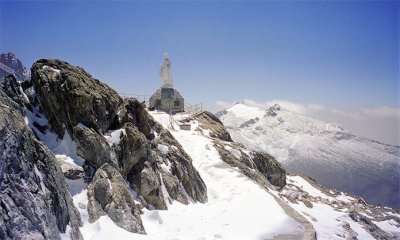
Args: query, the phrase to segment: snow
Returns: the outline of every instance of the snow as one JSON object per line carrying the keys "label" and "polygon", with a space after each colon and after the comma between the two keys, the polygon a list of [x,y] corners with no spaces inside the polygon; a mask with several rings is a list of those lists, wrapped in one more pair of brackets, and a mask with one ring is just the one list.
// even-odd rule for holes
{"label": "snow", "polygon": [[67,225],[65,233],[60,233],[61,240],[70,240],[70,231],[71,229],[69,225]]}
{"label": "snow", "polygon": [[60,74],[60,70],[59,69],[55,69],[49,66],[45,65],[41,68],[44,70],[52,71],[58,73],[56,74]]}
{"label": "snow", "polygon": [[[349,216],[347,212],[343,212],[336,210],[330,205],[319,202],[312,202],[313,206],[312,208],[307,208],[301,201],[298,204],[286,201],[289,205],[306,218],[312,224],[316,231],[319,239],[342,239],[344,238],[339,236],[348,236],[349,234],[342,226],[347,223],[348,223],[353,230],[358,233],[358,239],[368,240],[369,239],[375,239],[358,223],[353,221]],[[337,200],[341,200],[349,202],[351,198],[341,193],[340,196],[334,198],[325,194],[313,186],[301,176],[287,176],[288,183],[294,185],[307,192],[311,196],[325,198],[330,201]],[[289,195],[289,190],[284,193]],[[293,191],[293,195],[298,193]],[[274,193],[278,196],[278,191]]]}
{"label": "snow", "polygon": [[162,144],[158,144],[158,147],[157,147],[159,151],[163,154],[167,154],[169,150],[168,146]]}
{"label": "snow", "polygon": [[39,177],[40,181],[40,185],[43,193],[45,194],[47,193],[47,189],[44,183],[44,177],[43,173],[39,171],[36,165],[34,165],[34,170],[35,174]]}
{"label": "snow", "polygon": [[42,141],[52,151],[55,156],[60,155],[61,157],[59,159],[63,160],[67,160],[67,158],[63,158],[62,155],[68,157],[68,162],[71,158],[75,165],[82,166],[84,161],[84,159],[77,155],[76,150],[76,144],[66,130],[63,139],[59,139],[55,133],[51,132],[47,129],[44,134],[36,128],[33,124],[35,122],[42,126],[48,126],[48,121],[44,115],[40,113],[38,107],[35,107],[32,112],[26,109],[25,113],[28,120],[28,124],[38,137],[40,141]]}
{"label": "snow", "polygon": [[123,128],[109,132],[105,135],[104,136],[111,147],[114,143],[116,145],[119,145],[120,141],[122,137],[122,136],[126,135],[125,129],[121,129]]}
{"label": "snow", "polygon": [[287,176],[287,179],[289,183],[294,183],[303,190],[307,192],[308,192],[309,195],[316,197],[318,196],[326,198],[328,196],[322,192],[318,189],[314,187],[308,182],[303,178],[299,176]]}
{"label": "snow", "polygon": [[398,237],[400,237],[400,230],[398,226],[400,225],[400,224],[395,221],[392,218],[391,220],[381,221],[380,222],[376,221],[371,221],[375,224],[380,228],[385,231],[393,234],[397,234]]}
{"label": "snow", "polygon": [[[245,176],[238,170],[231,167],[221,160],[217,150],[213,146],[212,139],[193,131],[170,131],[179,142],[187,153],[192,157],[194,166],[199,172],[207,187],[208,195],[208,200],[205,204],[195,203],[185,205],[175,202],[169,205],[167,211],[155,210],[145,210],[142,216],[143,223],[148,235],[146,239],[195,239],[200,237],[207,239],[223,238],[228,239],[266,239],[280,233],[296,233],[301,232],[302,228],[297,222],[287,215],[271,195]],[[151,112],[154,118],[167,128],[171,128],[168,115],[157,112]],[[197,122],[193,120],[191,129],[196,129]]]}

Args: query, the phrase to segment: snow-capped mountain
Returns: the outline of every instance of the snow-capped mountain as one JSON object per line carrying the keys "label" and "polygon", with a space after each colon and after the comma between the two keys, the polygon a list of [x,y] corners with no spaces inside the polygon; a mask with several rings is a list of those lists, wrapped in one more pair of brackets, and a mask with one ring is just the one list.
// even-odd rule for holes
{"label": "snow-capped mountain", "polygon": [[296,113],[276,104],[265,109],[240,103],[217,114],[220,119],[224,124],[234,140],[243,144],[251,149],[267,152],[272,155],[290,172],[301,173],[315,178],[318,182],[361,196],[370,202],[395,207],[400,210],[400,147],[381,143],[354,135],[337,124],[325,122]]}
{"label": "snow-capped mountain", "polygon": [[[7,53],[4,53],[0,54],[0,63],[1,63],[5,65],[15,71],[15,77],[19,80],[25,80],[29,78],[30,76],[30,72],[15,55],[14,53],[10,52]],[[10,73],[7,72],[0,68],[0,82],[4,80],[4,78],[10,74]]]}

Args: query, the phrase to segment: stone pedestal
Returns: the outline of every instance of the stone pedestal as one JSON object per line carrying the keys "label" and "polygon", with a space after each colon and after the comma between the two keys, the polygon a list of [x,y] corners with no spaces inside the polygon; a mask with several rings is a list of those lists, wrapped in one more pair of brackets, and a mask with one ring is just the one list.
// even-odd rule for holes
{"label": "stone pedestal", "polygon": [[184,99],[181,95],[177,90],[173,88],[164,87],[159,89],[153,94],[149,100],[149,108],[163,111],[169,113],[183,112],[184,110]]}

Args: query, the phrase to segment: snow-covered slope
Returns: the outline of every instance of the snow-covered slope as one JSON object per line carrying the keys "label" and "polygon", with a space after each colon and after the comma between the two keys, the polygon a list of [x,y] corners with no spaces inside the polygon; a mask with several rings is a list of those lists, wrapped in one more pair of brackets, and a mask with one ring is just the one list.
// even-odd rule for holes
{"label": "snow-covered slope", "polygon": [[[190,121],[191,131],[180,130],[176,122],[171,122],[169,115],[159,112],[151,112],[152,116],[167,129],[172,133],[192,159],[194,165],[207,185],[208,191],[208,200],[205,204],[190,202],[188,206],[175,201],[168,201],[168,210],[143,209],[142,219],[147,235],[131,233],[119,227],[107,216],[100,217],[97,221],[90,223],[87,210],[88,202],[86,184],[80,182],[68,181],[71,194],[84,224],[80,229],[84,239],[122,239],[234,239],[310,239],[304,237],[305,225],[304,218],[311,223],[311,227],[318,239],[349,239],[354,236],[364,240],[377,239],[382,236],[389,237],[384,239],[398,239],[400,230],[400,215],[389,208],[378,208],[366,204],[360,199],[338,191],[324,188],[306,177],[296,176],[288,176],[286,185],[282,190],[270,189],[260,186],[244,175],[239,169],[233,168],[222,160],[214,144],[214,138],[210,137],[208,128],[199,130],[199,123],[195,120]],[[40,136],[42,141],[47,144],[54,153],[61,153],[66,156],[56,155],[61,164],[66,159],[75,158],[76,154],[74,150],[75,143],[68,138],[56,141],[52,140],[53,134],[48,132]],[[27,125],[37,118],[42,121],[47,121],[40,113],[32,114],[28,111]],[[238,158],[241,151],[234,151],[234,143],[225,142]],[[167,146],[158,146],[166,154],[169,150]],[[67,234],[61,234],[62,239],[69,239]],[[370,224],[366,224],[362,217],[369,219]],[[35,133],[39,133],[35,127],[31,125]],[[164,191],[166,199],[168,194]],[[373,234],[367,229],[372,229]]]}
{"label": "snow-covered slope", "polygon": [[217,114],[235,141],[242,143],[249,148],[267,152],[277,158],[288,171],[305,174],[317,179],[320,183],[362,196],[370,202],[377,204],[379,203],[400,209],[400,173],[400,147],[384,144],[368,139],[356,136],[335,123],[327,123],[288,110],[278,105],[272,106],[267,110],[239,103]]}

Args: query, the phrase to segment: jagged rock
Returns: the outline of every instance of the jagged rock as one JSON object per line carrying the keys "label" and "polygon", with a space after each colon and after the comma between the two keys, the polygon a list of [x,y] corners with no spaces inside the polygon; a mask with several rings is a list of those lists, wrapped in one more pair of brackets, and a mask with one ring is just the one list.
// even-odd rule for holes
{"label": "jagged rock", "polygon": [[124,133],[120,140],[120,143],[115,147],[119,165],[122,175],[125,176],[130,172],[133,166],[139,162],[143,158],[147,158],[149,146],[145,137],[132,123],[128,122],[123,127]]}
{"label": "jagged rock", "polygon": [[100,216],[107,215],[113,220],[116,225],[130,232],[144,234],[145,232],[140,216],[139,210],[136,205],[128,188],[119,172],[109,164],[105,164],[100,168],[99,168],[94,176],[93,181],[89,184],[87,193],[88,197],[88,206],[89,220],[91,223],[96,221]]}
{"label": "jagged rock", "polygon": [[286,172],[275,158],[270,155],[266,153],[264,153],[252,151],[250,154],[251,155],[251,159],[254,163],[256,165],[256,169],[260,171],[268,180],[270,183],[276,186],[281,187],[285,186],[286,182]]}
{"label": "jagged rock", "polygon": [[265,176],[258,171],[254,171],[254,165],[252,165],[248,160],[247,162],[248,157],[244,157],[238,158],[233,154],[229,151],[224,148],[224,145],[218,142],[214,142],[214,145],[218,152],[222,160],[233,167],[235,167],[239,168],[242,173],[257,183],[261,186],[266,187],[270,186],[272,187],[271,183],[267,180]]}
{"label": "jagged rock", "polygon": [[176,200],[181,203],[184,204],[189,204],[188,200],[185,195],[184,196],[183,190],[178,178],[162,168],[160,170],[162,178],[162,180],[165,186],[169,196],[172,199]]}
{"label": "jagged rock", "polygon": [[103,164],[108,163],[117,168],[118,166],[116,157],[114,156],[111,148],[105,138],[97,133],[91,129],[86,127],[74,127],[73,129],[75,141],[77,146],[77,154],[90,163],[90,165],[95,167],[96,169],[101,167]]}
{"label": "jagged rock", "polygon": [[61,170],[53,154],[37,140],[25,123],[20,106],[0,90],[0,154],[1,158],[0,165],[0,239],[60,239],[60,233],[66,233],[68,224],[71,239],[83,239],[79,227],[82,223],[78,211],[74,206]]}
{"label": "jagged rock", "polygon": [[28,102],[29,101],[23,91],[20,84],[17,80],[13,75],[8,75],[2,83],[2,88],[5,93],[17,103],[21,106],[22,106]]}
{"label": "jagged rock", "polygon": [[232,142],[232,139],[230,135],[223,125],[223,123],[213,114],[207,111],[204,111],[194,116],[194,120],[195,119],[199,122],[199,126],[204,129],[208,129],[211,130],[210,135],[212,137],[214,137],[220,139],[224,141]]}
{"label": "jagged rock", "polygon": [[151,121],[154,125],[154,120],[150,121],[152,118],[147,112],[143,105],[137,99],[131,98],[129,99],[124,99],[123,103],[119,107],[112,126],[111,129],[117,129],[122,127],[126,123],[131,123],[139,129],[139,131],[145,135],[147,139],[151,140],[155,138],[150,125]]}
{"label": "jagged rock", "polygon": [[[157,209],[167,209],[165,199],[169,198],[180,202],[184,204],[188,203],[187,195],[195,201],[204,203],[207,199],[207,189],[197,170],[193,167],[191,158],[184,152],[181,146],[167,130],[162,129],[152,145],[150,146],[150,150],[145,157],[141,157],[138,163],[136,163],[128,174],[127,179],[133,189],[143,196],[143,204],[147,207],[149,203]],[[171,150],[166,153],[162,153],[154,146],[158,144],[164,144]],[[169,196],[164,196],[162,186],[164,186]],[[161,165],[167,165],[167,167],[163,166]]]}
{"label": "jagged rock", "polygon": [[266,116],[270,116],[273,117],[277,116],[279,111],[281,110],[281,106],[279,104],[275,104],[269,108],[266,114]]}
{"label": "jagged rock", "polygon": [[116,115],[116,111],[122,100],[115,91],[105,84],[94,78],[81,68],[73,66],[63,61],[51,59],[41,59],[32,65],[32,80],[35,87],[36,96],[49,122],[51,130],[55,132],[60,139],[64,136],[65,126],[73,138],[72,128],[80,123],[98,132],[103,133],[107,131],[114,120]]}

